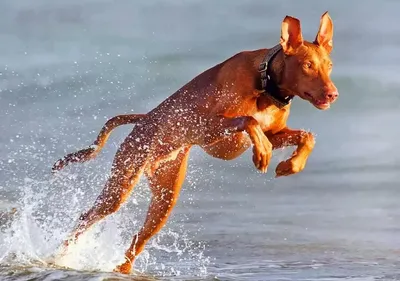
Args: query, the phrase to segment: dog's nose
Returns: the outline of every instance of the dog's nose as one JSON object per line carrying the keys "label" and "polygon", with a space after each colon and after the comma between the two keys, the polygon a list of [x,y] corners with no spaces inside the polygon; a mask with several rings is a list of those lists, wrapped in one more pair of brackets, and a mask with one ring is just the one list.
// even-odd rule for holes
{"label": "dog's nose", "polygon": [[338,91],[331,91],[333,92],[328,92],[326,95],[326,97],[330,100],[336,100],[339,94]]}

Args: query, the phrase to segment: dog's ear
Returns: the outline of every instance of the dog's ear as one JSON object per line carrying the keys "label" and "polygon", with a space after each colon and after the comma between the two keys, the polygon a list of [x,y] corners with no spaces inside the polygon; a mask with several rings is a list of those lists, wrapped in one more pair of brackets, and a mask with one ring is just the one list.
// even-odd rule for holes
{"label": "dog's ear", "polygon": [[325,48],[328,53],[330,53],[333,47],[333,40],[332,42],[333,34],[333,24],[332,20],[329,15],[326,11],[321,17],[319,30],[315,39],[314,43]]}
{"label": "dog's ear", "polygon": [[283,21],[282,23],[281,30],[281,36],[280,43],[285,54],[290,55],[295,53],[296,49],[302,45],[303,43],[303,39],[301,30],[300,21],[294,17],[286,16]]}

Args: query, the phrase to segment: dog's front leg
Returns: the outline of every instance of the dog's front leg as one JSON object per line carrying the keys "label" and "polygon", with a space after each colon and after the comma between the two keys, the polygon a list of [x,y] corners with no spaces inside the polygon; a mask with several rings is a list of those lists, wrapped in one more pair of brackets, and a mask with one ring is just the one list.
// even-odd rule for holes
{"label": "dog's front leg", "polygon": [[217,142],[222,138],[228,136],[226,135],[242,132],[247,132],[253,144],[253,163],[255,164],[256,168],[263,172],[266,172],[272,155],[272,145],[262,130],[257,120],[249,116],[244,116],[235,118],[221,117],[210,119],[207,124],[207,129],[205,133],[205,137],[200,145],[211,145]]}
{"label": "dog's front leg", "polygon": [[297,145],[297,148],[289,159],[286,160],[279,163],[276,169],[276,177],[285,176],[297,173],[303,170],[306,164],[308,158],[314,147],[315,141],[313,134],[309,132],[302,130],[293,130],[286,128],[268,137],[274,149],[276,149],[288,146],[292,146]]}

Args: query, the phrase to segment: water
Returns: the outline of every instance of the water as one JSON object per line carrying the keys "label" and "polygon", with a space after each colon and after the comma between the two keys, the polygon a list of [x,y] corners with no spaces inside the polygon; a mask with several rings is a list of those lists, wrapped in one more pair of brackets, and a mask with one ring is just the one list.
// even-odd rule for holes
{"label": "water", "polygon": [[[0,194],[2,214],[14,206],[18,209],[10,226],[11,218],[1,217],[0,248],[0,280],[261,280],[399,280],[400,210],[398,129],[400,102],[398,77],[400,20],[397,15],[400,5],[397,1],[260,1],[131,1],[123,0],[17,1],[5,0],[0,3]],[[273,179],[273,171],[276,164],[290,155],[289,149],[275,153],[268,175],[258,174],[251,162],[250,151],[230,163],[213,159],[196,148],[191,153],[188,175],[179,201],[167,226],[150,243],[136,263],[136,272],[127,277],[110,272],[119,263],[132,236],[142,223],[149,197],[146,181],[142,180],[125,206],[117,213],[98,225],[83,238],[68,261],[71,269],[52,268],[41,263],[70,231],[80,212],[88,208],[102,188],[118,145],[130,130],[130,126],[116,129],[99,158],[86,164],[70,166],[58,176],[51,176],[50,169],[53,162],[66,153],[82,148],[91,143],[106,120],[114,115],[132,112],[142,113],[151,109],[195,75],[242,50],[271,47],[279,41],[280,21],[287,14],[301,18],[304,37],[312,41],[318,28],[319,16],[328,9],[335,23],[333,78],[341,94],[337,103],[327,112],[318,111],[304,101],[295,100],[289,122],[292,127],[309,129],[317,134],[317,144],[304,172],[287,178]]]}

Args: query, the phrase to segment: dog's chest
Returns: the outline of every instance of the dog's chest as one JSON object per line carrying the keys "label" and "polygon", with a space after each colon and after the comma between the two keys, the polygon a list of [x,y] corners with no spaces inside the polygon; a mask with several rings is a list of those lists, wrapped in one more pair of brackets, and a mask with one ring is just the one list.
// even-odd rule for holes
{"label": "dog's chest", "polygon": [[285,127],[289,112],[289,111],[284,108],[280,109],[275,107],[268,107],[266,108],[258,111],[251,116],[256,119],[264,132],[269,131],[278,131]]}

